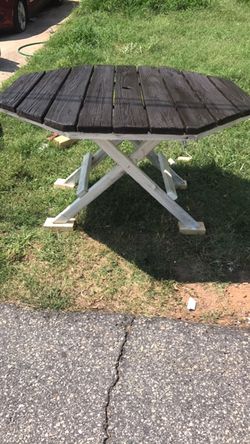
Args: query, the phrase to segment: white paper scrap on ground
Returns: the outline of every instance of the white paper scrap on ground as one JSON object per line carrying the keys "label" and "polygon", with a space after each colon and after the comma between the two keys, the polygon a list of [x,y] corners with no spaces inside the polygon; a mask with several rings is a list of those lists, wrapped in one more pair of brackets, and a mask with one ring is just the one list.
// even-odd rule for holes
{"label": "white paper scrap on ground", "polygon": [[196,308],[197,303],[195,299],[191,297],[190,296],[187,304],[187,309],[191,311],[194,311]]}

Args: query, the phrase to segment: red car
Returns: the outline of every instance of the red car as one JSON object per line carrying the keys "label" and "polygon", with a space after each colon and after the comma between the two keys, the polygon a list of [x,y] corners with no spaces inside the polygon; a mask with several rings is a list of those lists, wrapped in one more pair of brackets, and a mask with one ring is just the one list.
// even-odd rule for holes
{"label": "red car", "polygon": [[24,31],[27,25],[28,19],[33,15],[40,9],[47,4],[51,3],[59,5],[63,3],[63,0],[0,0],[0,30],[9,29],[13,29],[18,32]]}

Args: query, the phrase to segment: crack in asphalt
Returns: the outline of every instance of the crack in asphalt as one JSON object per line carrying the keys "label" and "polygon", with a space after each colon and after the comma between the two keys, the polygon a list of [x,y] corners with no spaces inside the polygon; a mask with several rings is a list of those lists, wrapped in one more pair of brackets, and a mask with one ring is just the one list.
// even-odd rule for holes
{"label": "crack in asphalt", "polygon": [[104,427],[105,437],[103,441],[103,444],[107,444],[110,438],[111,437],[108,428],[109,430],[109,412],[108,412],[110,404],[112,392],[116,386],[119,381],[120,377],[120,363],[122,359],[124,354],[124,350],[128,340],[129,335],[131,332],[132,327],[135,320],[134,316],[129,323],[125,326],[125,333],[123,341],[121,345],[120,350],[115,366],[115,376],[113,381],[108,390],[107,397],[107,401],[105,407],[105,422]]}

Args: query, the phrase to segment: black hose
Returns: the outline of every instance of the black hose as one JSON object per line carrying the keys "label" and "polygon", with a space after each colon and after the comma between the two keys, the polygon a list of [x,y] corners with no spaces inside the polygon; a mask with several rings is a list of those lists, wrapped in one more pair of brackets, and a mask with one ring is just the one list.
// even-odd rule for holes
{"label": "black hose", "polygon": [[24,48],[31,46],[42,44],[46,43],[44,42],[34,42],[36,43],[32,43],[24,45],[18,48],[18,53],[24,56],[29,57],[33,55],[33,54],[22,53],[24,52],[20,51]]}

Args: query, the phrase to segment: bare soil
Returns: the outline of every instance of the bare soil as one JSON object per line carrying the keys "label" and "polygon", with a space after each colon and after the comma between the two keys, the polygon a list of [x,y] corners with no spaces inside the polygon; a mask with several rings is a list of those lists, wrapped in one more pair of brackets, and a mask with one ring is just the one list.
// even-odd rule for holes
{"label": "bare soil", "polygon": [[[187,320],[211,322],[226,325],[239,325],[250,326],[250,283],[231,284],[225,286],[209,283],[210,284],[196,283],[190,283],[178,286],[177,290],[183,303],[172,315],[173,317]],[[197,305],[195,311],[188,311],[186,307],[187,302],[190,296],[194,298],[197,302]]]}

